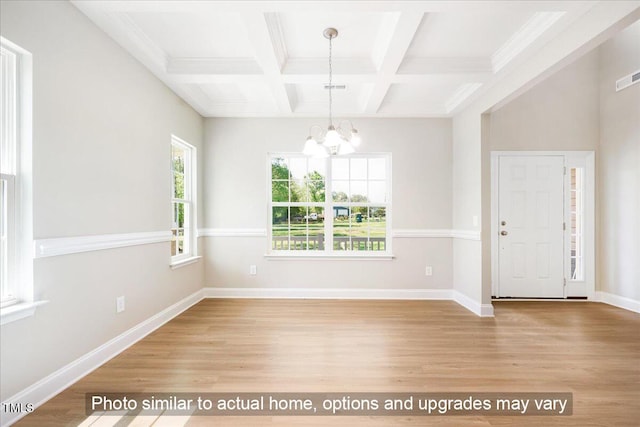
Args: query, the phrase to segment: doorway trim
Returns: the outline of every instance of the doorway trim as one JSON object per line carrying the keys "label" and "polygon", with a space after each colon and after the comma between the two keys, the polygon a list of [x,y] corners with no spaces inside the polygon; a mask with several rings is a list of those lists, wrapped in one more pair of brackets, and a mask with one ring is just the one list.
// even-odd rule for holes
{"label": "doorway trim", "polygon": [[[596,295],[595,289],[595,151],[491,151],[491,224],[490,228],[491,240],[491,290],[493,298],[499,294],[499,250],[498,246],[499,220],[498,216],[499,160],[500,156],[563,156],[565,171],[574,168],[584,168],[584,279],[580,281],[570,281],[570,245],[568,244],[571,230],[567,226],[565,232],[565,242],[563,251],[565,284],[564,289],[564,298],[575,296],[586,296],[588,300],[595,300]],[[564,222],[570,225],[570,192],[566,190],[570,187],[570,175],[565,172],[564,181],[563,203],[564,207]],[[575,289],[584,289],[585,295],[575,295]]]}

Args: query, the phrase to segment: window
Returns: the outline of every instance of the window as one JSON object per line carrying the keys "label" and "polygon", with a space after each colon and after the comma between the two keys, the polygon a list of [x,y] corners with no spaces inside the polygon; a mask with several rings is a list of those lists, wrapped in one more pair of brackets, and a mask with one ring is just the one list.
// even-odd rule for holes
{"label": "window", "polygon": [[571,280],[579,281],[584,279],[584,206],[584,168],[571,167],[570,172],[571,193],[570,216],[571,238],[570,242],[571,260]]}
{"label": "window", "polygon": [[8,305],[16,301],[16,293],[14,284],[15,264],[15,217],[14,213],[15,209],[15,174],[9,174],[3,166],[0,181],[0,276],[1,302],[2,306]]}
{"label": "window", "polygon": [[390,255],[390,225],[391,194],[390,176],[391,158],[388,154],[370,155],[355,155],[325,159],[317,159],[295,154],[272,154],[270,158],[270,230],[271,254],[317,254],[347,255],[366,252]]}
{"label": "window", "polygon": [[195,178],[196,148],[174,136],[173,135],[171,148],[172,204],[172,229],[171,252],[172,264],[178,264],[186,260],[192,259],[197,255],[196,246],[196,183]]}
{"label": "window", "polygon": [[2,306],[9,305],[17,301],[15,253],[16,230],[15,217],[16,202],[15,197],[15,190],[17,170],[16,157],[17,140],[16,129],[16,106],[17,72],[16,64],[18,55],[5,47],[4,42],[1,47],[1,93],[2,99],[1,106],[2,110],[1,114],[0,173],[0,276],[1,302]]}
{"label": "window", "polygon": [[0,304],[3,324],[32,314],[37,304],[33,302],[33,245],[31,171],[31,55],[6,39],[0,37],[0,216]]}

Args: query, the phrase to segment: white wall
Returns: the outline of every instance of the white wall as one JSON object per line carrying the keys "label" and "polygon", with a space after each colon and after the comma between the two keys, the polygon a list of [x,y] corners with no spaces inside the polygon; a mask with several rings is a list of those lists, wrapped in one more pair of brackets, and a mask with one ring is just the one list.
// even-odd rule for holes
{"label": "white wall", "polygon": [[[453,191],[452,195],[453,209],[452,216],[454,229],[460,229],[473,230],[479,232],[481,228],[480,222],[475,226],[473,220],[474,215],[481,220],[481,139],[481,115],[474,111],[457,115],[453,120]],[[478,304],[491,302],[482,300],[482,241],[455,239],[453,243],[453,285],[455,290],[470,298]]]}
{"label": "white wall", "polygon": [[[490,225],[488,218],[490,202],[489,161],[491,118],[482,118],[494,108],[510,102],[549,76],[589,51],[627,25],[635,21],[640,11],[633,2],[598,2],[588,9],[581,18],[547,44],[541,47],[526,61],[516,60],[500,81],[480,89],[472,102],[454,117],[453,155],[454,173],[454,216],[460,214],[454,221],[454,226],[459,227],[468,222],[468,212],[481,212],[480,224],[482,241],[478,248],[473,247],[474,242],[456,242],[454,249],[454,287],[478,303],[489,304],[491,290],[489,249],[488,244]],[[481,266],[467,269],[467,261],[475,257],[481,260]],[[481,183],[481,188],[477,188],[476,183]]]}
{"label": "white wall", "polygon": [[598,144],[599,134],[599,71],[599,58],[597,49],[567,66],[504,106],[490,114],[490,149],[507,151],[532,150],[552,151],[557,150],[595,150]]}
{"label": "white wall", "polygon": [[[268,243],[263,237],[207,237],[206,242],[206,271],[207,287],[307,288],[451,289],[451,238],[396,238],[393,242],[394,261],[281,261],[265,260]],[[314,119],[207,119],[205,125],[205,196],[206,204],[205,227],[219,229],[267,229],[267,152],[300,152],[311,124],[324,123],[325,118]],[[356,119],[355,123],[363,138],[362,152],[391,152],[393,161],[393,229],[451,229],[451,121],[446,119]],[[258,276],[248,276],[250,264],[258,265]],[[425,265],[433,265],[433,276],[425,277]]]}
{"label": "white wall", "polygon": [[[202,118],[68,2],[30,1],[26,2],[2,2],[1,35],[33,54],[33,135],[34,237],[38,239],[116,233],[169,231],[171,222],[170,187],[170,134],[175,134],[202,149]],[[1,401],[6,399],[199,289],[203,286],[203,262],[175,270],[169,268],[169,242],[37,259],[34,266],[36,300],[49,300],[31,317],[1,326]],[[120,294],[126,297],[126,312],[115,314],[115,300]]]}
{"label": "white wall", "polygon": [[[597,49],[594,50],[561,69],[502,107],[486,115],[488,123],[487,129],[488,133],[486,155],[491,151],[564,151],[581,150],[595,151],[598,145],[599,133],[599,57]],[[491,194],[490,176],[483,178],[483,193]],[[485,265],[491,262],[491,246],[486,244],[484,254]],[[485,198],[482,205],[488,208],[483,217],[490,218],[490,198]],[[483,170],[490,171],[490,159],[488,155],[483,160]],[[594,279],[592,272],[587,274],[590,290]],[[492,281],[488,273],[483,279],[485,283]],[[489,273],[491,267],[486,265],[482,272]],[[588,264],[593,265],[592,256],[587,256]],[[485,228],[491,232],[490,221]]]}
{"label": "white wall", "polygon": [[596,233],[596,289],[620,297],[640,300],[640,175],[640,84],[615,93],[615,80],[640,69],[640,23],[636,23],[502,107],[490,114],[490,150],[596,150],[596,208],[597,212]]}
{"label": "white wall", "polygon": [[640,83],[615,93],[615,81],[624,76],[640,70],[640,20],[599,47],[600,61],[600,135],[600,142],[597,159],[598,238],[597,251],[597,277],[599,290],[618,296],[640,301]]}

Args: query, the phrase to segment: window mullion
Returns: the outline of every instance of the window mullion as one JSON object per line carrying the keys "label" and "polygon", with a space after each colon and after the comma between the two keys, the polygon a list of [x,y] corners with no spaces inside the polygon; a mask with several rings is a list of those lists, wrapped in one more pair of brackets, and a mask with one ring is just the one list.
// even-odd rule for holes
{"label": "window mullion", "polygon": [[332,181],[332,175],[331,158],[327,158],[325,166],[325,224],[324,222],[325,241],[324,252],[333,253],[333,222],[334,218],[333,213],[334,211]]}

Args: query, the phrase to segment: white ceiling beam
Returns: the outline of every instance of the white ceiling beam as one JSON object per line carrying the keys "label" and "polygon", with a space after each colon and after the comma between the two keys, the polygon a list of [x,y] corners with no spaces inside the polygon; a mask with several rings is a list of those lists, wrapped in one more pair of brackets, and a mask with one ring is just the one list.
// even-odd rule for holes
{"label": "white ceiling beam", "polygon": [[218,74],[241,75],[263,75],[262,69],[258,63],[252,58],[243,59],[233,58],[169,58],[167,61],[167,73],[171,75],[174,74],[186,74],[197,75]]}
{"label": "white ceiling beam", "polygon": [[[267,84],[264,74],[239,74],[227,73],[213,74],[187,73],[185,74],[177,73],[166,75],[167,81],[184,84],[221,84],[234,83],[238,84],[249,83],[262,83]],[[282,75],[282,82],[286,85],[308,85],[312,84],[316,86],[326,84],[326,75],[293,74],[291,75]],[[344,84],[349,85],[375,82],[376,74],[348,74],[346,75],[334,75],[334,80],[336,84]],[[423,76],[405,75],[397,80],[410,82],[423,80]]]}
{"label": "white ceiling beam", "polygon": [[283,65],[286,60],[286,50],[279,24],[276,14],[265,14],[261,12],[253,12],[249,11],[241,14],[246,26],[250,41],[254,48],[256,55],[256,60],[263,70],[265,82],[269,86],[279,110],[282,114],[287,114],[293,112],[292,100],[289,96],[290,92],[287,88],[282,78],[282,69]]}
{"label": "white ceiling beam", "polygon": [[392,84],[419,84],[437,81],[447,82],[455,81],[456,82],[484,82],[488,80],[493,76],[489,73],[459,73],[455,74],[397,74],[393,77]]}
{"label": "white ceiling beam", "polygon": [[553,24],[565,14],[565,12],[536,12],[530,20],[525,23],[524,26],[514,33],[511,38],[492,55],[492,63],[494,72],[497,72],[505,66],[518,55],[522,52],[539,37],[545,33]]}
{"label": "white ceiling beam", "polygon": [[408,12],[400,14],[397,20],[393,34],[390,38],[384,54],[380,56],[380,65],[375,83],[368,99],[364,106],[365,113],[372,114],[378,111],[393,81],[394,76],[398,70],[407,51],[422,20],[423,13]]}
{"label": "white ceiling beam", "polygon": [[[108,0],[106,1],[89,1],[99,7],[111,10],[132,13],[176,13],[193,12],[197,13],[222,12],[247,12],[256,11],[264,13],[271,12],[307,12],[311,10],[330,10],[337,13],[350,12],[401,12],[406,10],[417,11],[424,13],[437,12],[485,11],[491,8],[495,8],[521,10],[528,7],[531,11],[545,10],[549,11],[566,10],[566,1],[554,1],[542,0],[522,2],[517,1],[507,2],[500,0],[478,2],[477,0],[454,1],[448,0],[424,0],[420,1],[394,0],[381,1],[377,0],[337,1],[328,2],[324,0],[293,1],[289,0],[272,1],[256,0],[251,1],[227,0],[187,1],[176,0],[172,1],[166,0],[157,1],[139,0]],[[75,4],[86,2],[86,0],[70,0]]]}
{"label": "white ceiling beam", "polygon": [[[328,74],[283,74],[283,81],[288,84],[312,85],[320,86],[328,84]],[[343,84],[348,86],[356,84],[371,83],[376,80],[376,73],[358,74],[337,74],[333,73],[333,85],[339,85]]]}
{"label": "white ceiling beam", "polygon": [[477,82],[470,82],[462,85],[454,92],[446,102],[445,106],[447,114],[451,114],[454,110],[482,86],[482,84]]}
{"label": "white ceiling beam", "polygon": [[398,74],[486,74],[490,74],[494,71],[491,58],[487,57],[410,57],[404,60],[398,70]]}
{"label": "white ceiling beam", "polygon": [[241,85],[247,83],[261,83],[266,84],[263,75],[247,75],[225,74],[175,74],[166,76],[166,81],[173,84],[185,84],[189,85],[210,84],[234,84]]}
{"label": "white ceiling beam", "polygon": [[[167,81],[178,84],[223,84],[266,83],[264,74],[250,74],[220,73],[216,74],[198,73],[171,73],[166,76]],[[391,77],[391,84],[419,84],[443,78],[461,80],[471,82],[484,82],[491,78],[491,74],[485,73],[459,73],[454,75],[442,74],[397,74]],[[326,74],[286,74],[281,76],[284,85],[322,85],[326,83]],[[376,82],[377,74],[346,74],[333,76],[335,84],[356,85],[368,84],[372,86]],[[292,105],[295,105],[292,98]]]}
{"label": "white ceiling beam", "polygon": [[200,113],[206,116],[211,110],[211,99],[204,91],[201,86],[195,85],[190,85],[186,86],[178,86],[182,88],[182,93],[188,96],[189,101],[190,105],[194,105],[197,106],[197,110],[205,113]]}
{"label": "white ceiling beam", "polygon": [[[323,76],[322,83],[328,83],[329,66],[328,61],[328,57],[323,58],[291,58],[286,61],[283,68],[283,74],[312,75]],[[332,58],[333,76],[355,74],[375,74],[377,69],[371,59],[367,57],[361,58]]]}
{"label": "white ceiling beam", "polygon": [[[263,69],[254,58],[167,58],[166,72],[170,74],[191,74],[195,75],[208,74],[263,75]],[[408,58],[403,61],[398,71],[398,75],[458,74],[486,74],[492,72],[492,62],[490,58],[483,57],[473,58],[459,57],[461,58]],[[282,71],[283,78],[299,76],[314,76],[318,82],[328,83],[328,66],[326,58],[292,58],[287,60]],[[339,58],[333,60],[333,75],[340,78],[353,75],[362,76],[375,76],[377,72],[376,68],[370,58]]]}

